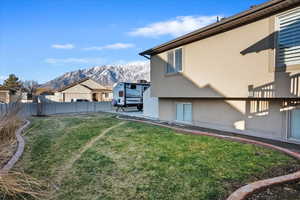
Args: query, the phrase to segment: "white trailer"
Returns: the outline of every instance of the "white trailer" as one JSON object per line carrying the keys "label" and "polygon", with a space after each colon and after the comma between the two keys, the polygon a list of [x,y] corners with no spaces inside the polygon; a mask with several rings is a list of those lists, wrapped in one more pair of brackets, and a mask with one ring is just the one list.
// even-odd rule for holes
{"label": "white trailer", "polygon": [[113,106],[120,108],[131,107],[136,107],[140,112],[143,108],[143,95],[144,91],[150,87],[150,83],[137,83],[119,82],[121,83],[116,84],[113,89]]}

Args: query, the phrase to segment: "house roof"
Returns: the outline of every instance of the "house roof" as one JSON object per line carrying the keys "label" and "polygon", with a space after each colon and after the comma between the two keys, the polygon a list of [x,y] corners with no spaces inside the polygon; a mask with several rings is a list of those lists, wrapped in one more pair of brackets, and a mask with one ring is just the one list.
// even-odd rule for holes
{"label": "house roof", "polygon": [[91,79],[89,78],[83,78],[85,79],[81,79],[78,81],[73,82],[73,83],[61,88],[61,89],[58,90],[58,92],[61,92],[72,87],[85,81]]}
{"label": "house roof", "polygon": [[3,90],[1,91],[5,90],[12,91],[17,91],[14,89],[8,88],[8,87],[0,85],[0,90]]}
{"label": "house roof", "polygon": [[111,92],[112,90],[107,88],[105,89],[94,89],[91,91],[96,92]]}
{"label": "house roof", "polygon": [[138,55],[145,56],[150,55],[150,56],[158,54],[168,50],[182,46],[193,42],[198,41],[211,36],[224,32],[231,30],[238,27],[267,17],[286,10],[296,7],[300,5],[300,0],[271,0],[264,3],[256,6],[252,6],[249,10],[244,11],[228,18],[225,18],[220,21],[199,29],[170,41],[157,46],[142,52]]}
{"label": "house roof", "polygon": [[37,95],[50,94],[54,94],[55,91],[49,88],[37,88],[35,94]]}
{"label": "house roof", "polygon": [[0,90],[10,90],[8,88],[4,86],[0,86]]}
{"label": "house roof", "polygon": [[80,85],[92,91],[93,89],[90,87],[86,85],[78,83],[80,84]]}
{"label": "house roof", "polygon": [[110,90],[106,88],[102,89],[95,89],[83,84],[80,84],[88,80],[92,80],[96,82],[97,84],[98,82],[88,77],[83,79],[82,79],[78,81],[74,82],[73,83],[66,86],[58,90],[58,92],[61,92],[65,90],[75,86],[79,84],[84,87],[92,91],[108,91]]}

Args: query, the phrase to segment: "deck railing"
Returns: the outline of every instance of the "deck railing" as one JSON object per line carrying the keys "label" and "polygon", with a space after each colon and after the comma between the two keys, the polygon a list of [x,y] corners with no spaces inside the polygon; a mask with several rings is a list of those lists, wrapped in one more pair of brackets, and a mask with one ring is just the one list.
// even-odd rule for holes
{"label": "deck railing", "polygon": [[300,96],[300,74],[296,74],[296,75],[291,76],[291,84],[290,88],[291,87],[290,91],[293,96],[298,97]]}
{"label": "deck railing", "polygon": [[280,83],[274,82],[270,83],[260,86],[254,88],[250,87],[249,90],[249,97],[261,98],[265,98],[284,97],[300,97],[300,74],[296,74],[289,77],[287,82],[288,82],[285,86],[279,85],[275,85]]}
{"label": "deck railing", "polygon": [[271,83],[267,84],[254,88],[250,90],[249,91],[249,95],[250,97],[263,98],[270,98],[275,97],[275,87],[274,83]]}

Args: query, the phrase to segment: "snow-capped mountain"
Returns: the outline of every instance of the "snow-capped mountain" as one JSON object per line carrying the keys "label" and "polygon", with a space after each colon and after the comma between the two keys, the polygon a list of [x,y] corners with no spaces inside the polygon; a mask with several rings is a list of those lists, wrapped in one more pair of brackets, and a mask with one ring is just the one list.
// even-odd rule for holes
{"label": "snow-capped mountain", "polygon": [[145,80],[150,81],[150,66],[149,62],[133,62],[128,64],[120,65],[110,65],[96,66],[91,68],[85,69],[69,72],[46,83],[40,87],[45,87],[54,89],[58,89],[77,81],[81,80],[81,79],[89,77],[96,81],[105,86],[112,86],[118,82],[135,82],[139,80]]}

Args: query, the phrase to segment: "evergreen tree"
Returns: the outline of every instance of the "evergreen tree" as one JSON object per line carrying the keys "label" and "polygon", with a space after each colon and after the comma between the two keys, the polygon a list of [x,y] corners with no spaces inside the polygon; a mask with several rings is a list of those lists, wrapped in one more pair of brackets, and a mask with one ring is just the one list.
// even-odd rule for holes
{"label": "evergreen tree", "polygon": [[18,90],[22,87],[22,83],[21,82],[17,76],[13,74],[8,75],[10,76],[4,81],[3,87],[4,86],[10,89],[14,89]]}

